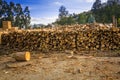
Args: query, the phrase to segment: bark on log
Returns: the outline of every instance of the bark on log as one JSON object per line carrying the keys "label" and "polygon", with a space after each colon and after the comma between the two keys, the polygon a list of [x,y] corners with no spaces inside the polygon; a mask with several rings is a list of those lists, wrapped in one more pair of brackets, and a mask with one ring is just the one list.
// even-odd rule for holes
{"label": "bark on log", "polygon": [[29,61],[30,59],[30,52],[18,52],[14,54],[14,57],[16,61]]}

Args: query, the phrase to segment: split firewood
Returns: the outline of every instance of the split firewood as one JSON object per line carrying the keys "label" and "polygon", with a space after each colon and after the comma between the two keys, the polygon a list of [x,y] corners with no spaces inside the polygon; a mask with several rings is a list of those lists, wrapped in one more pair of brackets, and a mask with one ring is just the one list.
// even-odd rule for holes
{"label": "split firewood", "polygon": [[74,50],[74,49],[79,51],[86,50],[90,51],[99,50],[119,50],[120,48],[120,28],[115,28],[107,25],[99,24],[94,24],[94,28],[90,29],[91,24],[81,25],[75,24],[77,25],[73,25],[69,26],[70,25],[56,27],[54,28],[49,28],[34,30],[24,30],[12,31],[6,34],[2,33],[1,36],[1,44],[6,46],[13,50],[17,51],[34,50],[39,50],[44,52],[55,51],[61,51],[70,50]]}

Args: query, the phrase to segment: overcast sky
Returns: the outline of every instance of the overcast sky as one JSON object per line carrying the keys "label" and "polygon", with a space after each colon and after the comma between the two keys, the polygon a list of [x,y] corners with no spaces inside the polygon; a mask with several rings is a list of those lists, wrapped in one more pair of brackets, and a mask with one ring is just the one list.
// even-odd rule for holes
{"label": "overcast sky", "polygon": [[[18,3],[22,4],[23,7],[28,6],[29,6],[31,14],[32,20],[31,19],[31,24],[46,24],[54,22],[58,17],[59,11],[60,6],[63,5],[64,5],[69,12],[70,13],[79,13],[90,10],[92,6],[92,4],[93,4],[95,0],[5,0],[9,2],[12,1],[16,3]],[[102,0],[100,1],[104,2],[107,0]]]}

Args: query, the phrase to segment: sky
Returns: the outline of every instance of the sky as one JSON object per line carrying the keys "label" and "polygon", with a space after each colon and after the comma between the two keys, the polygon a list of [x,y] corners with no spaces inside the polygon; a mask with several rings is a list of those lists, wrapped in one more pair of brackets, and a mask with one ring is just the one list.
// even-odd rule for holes
{"label": "sky", "polygon": [[[77,14],[85,11],[89,11],[91,8],[95,0],[5,0],[9,2],[11,1],[16,3],[20,3],[24,9],[26,7],[24,6],[29,6],[31,18],[31,24],[44,24],[46,25],[53,22],[58,18],[59,10],[60,6],[63,5],[67,8],[65,9],[68,10],[70,14],[75,13]],[[104,2],[107,0],[102,0],[100,1]]]}

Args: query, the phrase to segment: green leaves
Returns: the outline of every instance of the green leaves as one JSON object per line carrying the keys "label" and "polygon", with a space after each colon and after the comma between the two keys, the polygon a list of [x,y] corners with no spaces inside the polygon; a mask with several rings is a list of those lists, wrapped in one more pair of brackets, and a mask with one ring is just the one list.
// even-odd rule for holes
{"label": "green leaves", "polygon": [[108,1],[107,3],[101,4],[101,7],[96,9],[97,8],[93,8],[92,10],[94,17],[95,15],[96,22],[103,23],[112,23],[113,22],[112,17],[114,15],[118,21],[118,18],[120,18],[120,4],[117,3],[119,2],[113,2],[115,1],[112,2]]}
{"label": "green leaves", "polygon": [[101,0],[96,0],[93,5],[92,9],[95,10],[100,8],[101,6]]}
{"label": "green leaves", "polygon": [[3,20],[10,21],[12,22],[12,26],[16,26],[21,28],[25,27],[26,28],[29,26],[31,17],[30,18],[30,13],[29,8],[27,5],[23,11],[23,9],[21,5],[21,4],[18,3],[16,4],[13,2],[8,3],[5,1],[0,0],[0,20],[1,18],[0,22],[0,26],[2,26],[2,24],[1,24]]}
{"label": "green leaves", "polygon": [[59,18],[67,17],[69,13],[64,6],[61,6],[59,10]]}
{"label": "green leaves", "polygon": [[78,24],[83,24],[87,23],[87,19],[88,15],[86,13],[82,13],[78,15],[78,19],[77,20]]}
{"label": "green leaves", "polygon": [[95,17],[91,14],[88,18],[88,23],[94,23],[95,21]]}

